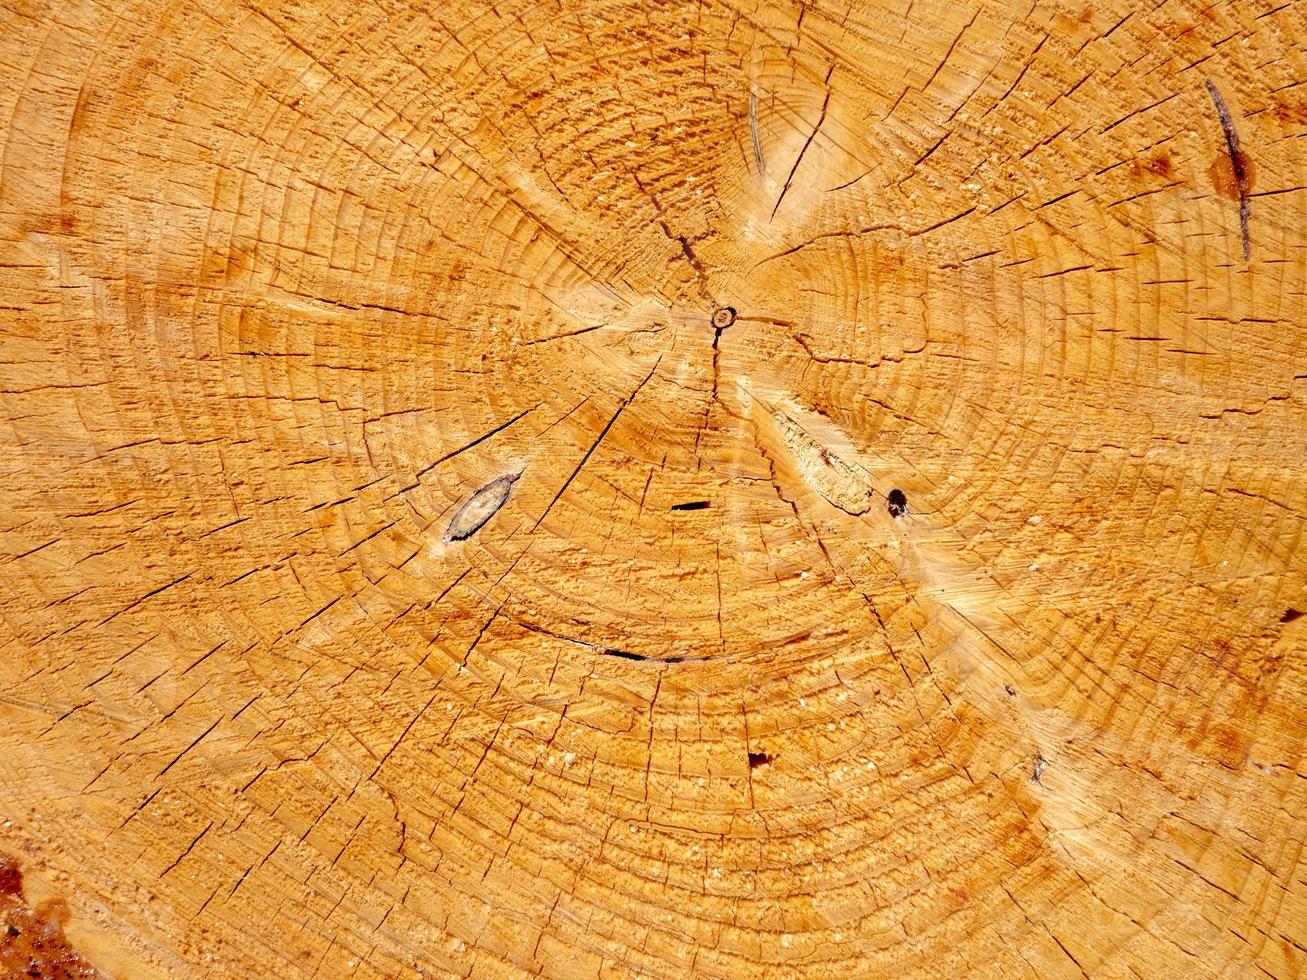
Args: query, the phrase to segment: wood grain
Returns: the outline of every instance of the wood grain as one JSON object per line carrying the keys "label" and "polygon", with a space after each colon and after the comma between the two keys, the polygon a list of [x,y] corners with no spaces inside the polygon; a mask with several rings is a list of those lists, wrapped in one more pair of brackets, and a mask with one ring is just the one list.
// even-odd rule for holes
{"label": "wood grain", "polygon": [[1300,2],[1017,3],[580,0],[233,2],[4,0],[0,23],[0,852],[18,860],[32,901],[64,900],[68,943],[105,975],[126,977],[1301,976],[1306,969],[1307,487],[1306,7]]}

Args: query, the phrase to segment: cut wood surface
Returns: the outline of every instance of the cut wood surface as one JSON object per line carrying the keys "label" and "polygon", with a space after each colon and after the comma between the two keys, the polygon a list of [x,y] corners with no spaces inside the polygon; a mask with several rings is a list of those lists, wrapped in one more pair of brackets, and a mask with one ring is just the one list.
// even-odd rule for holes
{"label": "cut wood surface", "polygon": [[13,908],[54,900],[73,961],[114,977],[777,976],[1300,977],[1307,969],[1307,236],[1307,4],[1274,0],[1052,3],[513,0],[242,0],[5,0],[0,7],[0,851],[23,875]]}

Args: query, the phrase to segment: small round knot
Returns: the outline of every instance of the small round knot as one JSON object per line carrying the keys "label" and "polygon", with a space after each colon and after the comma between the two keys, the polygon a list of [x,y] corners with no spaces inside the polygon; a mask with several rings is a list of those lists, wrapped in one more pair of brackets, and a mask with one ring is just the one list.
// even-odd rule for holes
{"label": "small round knot", "polygon": [[726,306],[720,308],[715,311],[712,317],[712,324],[715,329],[720,330],[726,329],[732,325],[736,318],[736,310],[732,307]]}

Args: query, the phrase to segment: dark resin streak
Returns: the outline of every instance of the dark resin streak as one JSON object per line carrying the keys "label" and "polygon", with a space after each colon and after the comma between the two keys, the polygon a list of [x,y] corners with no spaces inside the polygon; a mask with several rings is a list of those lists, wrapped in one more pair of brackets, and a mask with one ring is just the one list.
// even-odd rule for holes
{"label": "dark resin streak", "polygon": [[1246,159],[1240,148],[1239,138],[1227,105],[1214,83],[1208,78],[1205,84],[1216,110],[1225,138],[1237,189],[1240,211],[1240,219],[1244,262],[1250,261],[1251,250],[1249,226],[1250,210],[1250,181]]}

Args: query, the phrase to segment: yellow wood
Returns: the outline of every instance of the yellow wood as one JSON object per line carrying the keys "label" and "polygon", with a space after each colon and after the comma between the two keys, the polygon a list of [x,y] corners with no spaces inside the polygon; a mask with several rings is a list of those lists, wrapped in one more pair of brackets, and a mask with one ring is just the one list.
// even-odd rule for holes
{"label": "yellow wood", "polygon": [[208,2],[6,0],[0,36],[0,851],[19,861],[31,900],[66,900],[68,940],[106,975],[130,977],[1299,976],[1307,969],[1307,669],[1306,7],[1299,2],[1025,3],[584,0]]}

